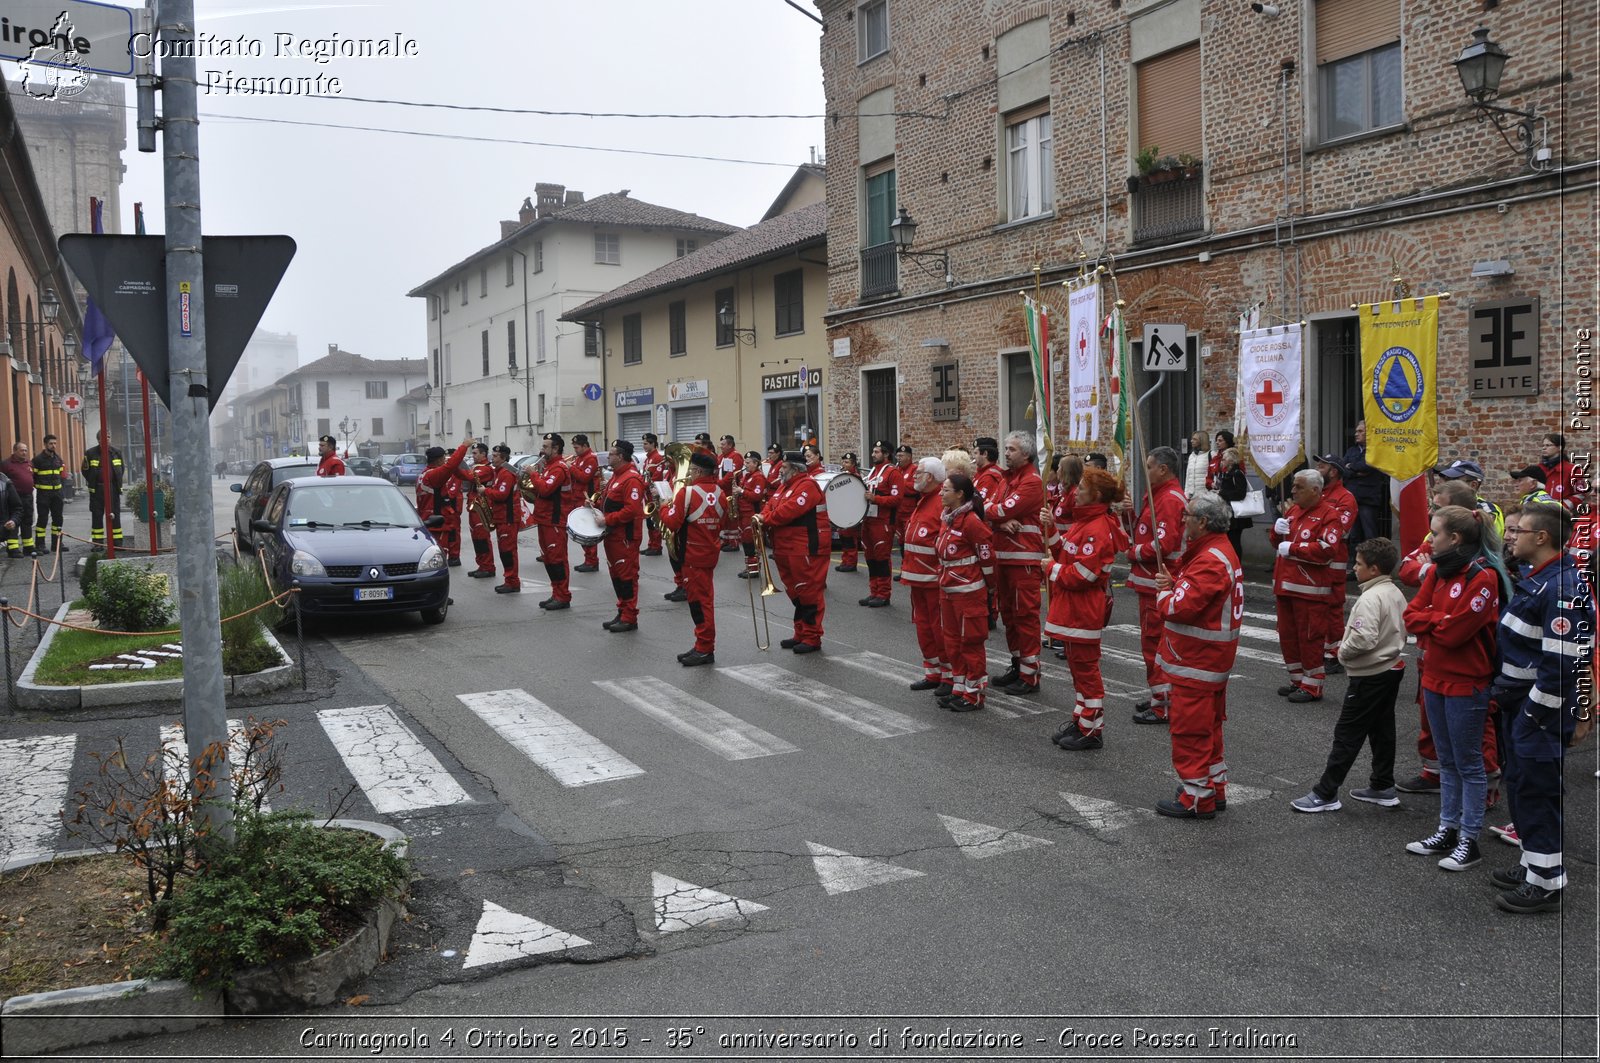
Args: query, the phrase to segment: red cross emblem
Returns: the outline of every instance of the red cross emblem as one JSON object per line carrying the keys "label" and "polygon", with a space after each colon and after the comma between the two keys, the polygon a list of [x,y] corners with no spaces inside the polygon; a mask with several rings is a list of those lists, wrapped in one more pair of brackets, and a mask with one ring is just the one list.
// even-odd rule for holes
{"label": "red cross emblem", "polygon": [[1275,406],[1284,402],[1285,396],[1275,388],[1270,378],[1264,382],[1262,387],[1255,397],[1255,401],[1263,408],[1265,416],[1270,419],[1273,415]]}
{"label": "red cross emblem", "polygon": [[67,393],[62,397],[61,402],[62,408],[69,413],[75,413],[80,411],[83,406],[83,401],[81,397],[74,393]]}

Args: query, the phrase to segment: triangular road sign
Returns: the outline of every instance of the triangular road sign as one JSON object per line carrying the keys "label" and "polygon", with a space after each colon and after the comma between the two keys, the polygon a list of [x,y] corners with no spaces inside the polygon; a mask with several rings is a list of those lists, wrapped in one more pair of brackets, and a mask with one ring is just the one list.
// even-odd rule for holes
{"label": "triangular road sign", "polygon": [[652,878],[657,929],[664,933],[685,930],[720,920],[745,918],[758,912],[768,910],[767,906],[752,901],[736,898],[705,887],[701,887],[654,871]]}
{"label": "triangular road sign", "polygon": [[463,969],[470,968],[571,949],[591,944],[587,939],[558,929],[485,900],[481,916],[468,949]]}
{"label": "triangular road sign", "polygon": [[857,856],[812,842],[807,842],[821,884],[828,894],[834,895],[909,878],[925,876],[923,872],[885,862]]}
{"label": "triangular road sign", "polygon": [[981,859],[1044,845],[1054,845],[1051,841],[1009,830],[940,814],[939,819],[954,840],[965,857],[972,859]]}

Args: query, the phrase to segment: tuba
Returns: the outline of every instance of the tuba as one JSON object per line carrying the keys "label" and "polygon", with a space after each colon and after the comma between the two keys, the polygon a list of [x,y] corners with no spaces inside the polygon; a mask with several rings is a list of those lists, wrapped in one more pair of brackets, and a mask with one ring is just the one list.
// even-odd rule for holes
{"label": "tuba", "polygon": [[[663,453],[673,467],[669,482],[669,496],[675,493],[678,486],[687,482],[691,474],[691,458],[695,448],[691,443],[674,442],[666,445],[663,449]],[[669,556],[675,553],[677,544],[674,530],[663,527],[662,536]],[[659,498],[652,500],[652,506],[647,506],[646,515],[653,518],[665,500]]]}
{"label": "tuba", "polygon": [[545,455],[541,454],[536,460],[524,468],[518,481],[518,488],[523,497],[530,505],[537,503],[539,497],[533,486],[533,477],[542,471],[547,460]]}

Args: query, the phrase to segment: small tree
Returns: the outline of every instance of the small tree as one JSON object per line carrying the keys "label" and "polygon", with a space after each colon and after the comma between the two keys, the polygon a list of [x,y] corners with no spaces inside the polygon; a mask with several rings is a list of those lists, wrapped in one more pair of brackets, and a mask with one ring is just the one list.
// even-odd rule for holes
{"label": "small tree", "polygon": [[149,565],[138,567],[125,563],[102,562],[97,565],[94,582],[84,587],[83,601],[90,613],[103,628],[116,631],[154,631],[163,629],[171,622],[173,607],[168,594],[165,577],[153,571]]}

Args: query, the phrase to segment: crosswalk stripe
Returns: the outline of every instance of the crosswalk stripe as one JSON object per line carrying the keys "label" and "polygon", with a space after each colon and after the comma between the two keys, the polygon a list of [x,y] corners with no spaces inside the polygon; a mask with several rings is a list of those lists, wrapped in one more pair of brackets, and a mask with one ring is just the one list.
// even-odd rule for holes
{"label": "crosswalk stripe", "polygon": [[594,681],[595,686],[621,700],[670,729],[727,760],[739,760],[797,751],[798,747],[658,678],[646,676],[619,680]]}
{"label": "crosswalk stripe", "polygon": [[[188,759],[185,731],[183,724],[167,724],[160,727],[163,775],[170,783],[181,784],[187,780],[174,779],[173,773],[180,765],[187,769]],[[243,762],[246,750],[245,745],[247,740],[243,720],[229,718],[226,722],[229,739],[228,757],[230,769],[236,771]],[[264,797],[261,804],[261,811],[270,811],[270,805]],[[236,791],[235,798],[240,796]]]}
{"label": "crosswalk stripe", "polygon": [[378,813],[391,813],[470,802],[470,798],[431,752],[387,705],[371,705],[318,711],[318,720],[351,774]]}
{"label": "crosswalk stripe", "polygon": [[717,669],[719,673],[763,692],[777,695],[872,738],[893,737],[931,729],[932,724],[892,710],[850,693],[769,664],[759,664]]}
{"label": "crosswalk stripe", "polygon": [[[858,654],[832,657],[833,662],[873,674],[909,684],[924,678],[920,667],[869,650]],[[985,711],[1000,718],[1011,719],[1053,710],[1025,700],[1007,695],[997,690],[989,690],[986,695]]]}
{"label": "crosswalk stripe", "polygon": [[[1053,650],[1043,649],[1041,653],[1041,674],[1044,679],[1071,686],[1071,670],[1061,663],[1046,665],[1043,659],[1046,655],[1053,658]],[[1146,688],[1106,677],[1102,670],[1102,682],[1108,693],[1128,695],[1132,694],[1143,695]],[[988,648],[987,659],[989,666],[1000,673],[1009,669],[1011,660],[1008,652]],[[1107,657],[1124,652],[1102,646],[1102,667]],[[1030,705],[1035,713],[1055,711],[1053,707],[1036,704],[1030,701]],[[1142,671],[1143,665],[1142,658],[1134,655],[1133,659]]]}
{"label": "crosswalk stripe", "polygon": [[616,780],[644,774],[644,770],[522,689],[512,689],[459,695],[458,699],[485,723],[563,786],[574,787]]}
{"label": "crosswalk stripe", "polygon": [[[1281,654],[1269,652],[1242,645],[1237,648],[1237,656],[1244,658],[1280,666],[1284,663]],[[1128,634],[1138,638],[1140,633],[1139,628],[1135,625],[1113,625],[1105,630]],[[1275,632],[1271,637],[1274,642],[1278,641]]]}
{"label": "crosswalk stripe", "polygon": [[75,756],[76,734],[42,736],[0,741],[0,778],[6,781],[0,789],[0,861],[47,855],[53,852],[61,827],[60,814],[67,802],[71,767]]}

